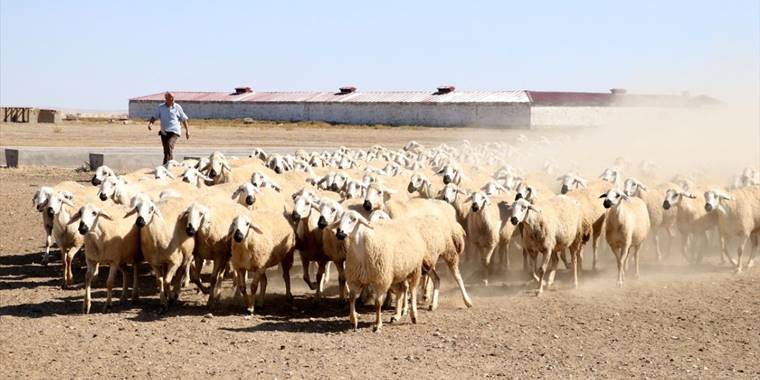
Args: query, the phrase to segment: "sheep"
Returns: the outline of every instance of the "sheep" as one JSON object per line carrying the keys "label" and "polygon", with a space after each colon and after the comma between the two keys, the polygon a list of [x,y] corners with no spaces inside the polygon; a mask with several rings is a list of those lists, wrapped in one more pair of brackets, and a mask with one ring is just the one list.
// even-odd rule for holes
{"label": "sheep", "polygon": [[[124,218],[137,214],[135,224],[140,231],[140,240],[141,250],[145,259],[154,271],[158,282],[161,306],[159,312],[163,313],[168,310],[167,294],[170,290],[170,285],[174,285],[171,293],[171,302],[177,301],[184,278],[188,275],[189,265],[193,257],[194,240],[188,236],[183,225],[178,220],[180,215],[189,202],[184,198],[164,198],[155,203],[147,194],[141,193],[133,197],[128,211]],[[178,272],[181,276],[175,276]]]}
{"label": "sheep", "polygon": [[[682,254],[686,261],[692,264],[696,264],[700,262],[702,258],[702,249],[692,249],[698,247],[695,243],[695,239],[698,237],[705,242],[708,242],[707,231],[712,229],[718,225],[718,217],[717,213],[708,213],[703,205],[698,201],[696,196],[686,190],[671,188],[666,191],[662,206],[666,211],[674,207],[676,211],[676,227],[684,238],[682,249]],[[725,253],[725,249],[720,251]],[[692,250],[696,251],[690,254]]]}
{"label": "sheep", "polygon": [[411,294],[411,322],[417,324],[417,286],[420,279],[425,250],[425,242],[417,231],[409,227],[434,221],[433,217],[418,217],[384,221],[373,226],[369,221],[356,211],[348,210],[332,227],[336,228],[336,236],[338,240],[348,240],[349,247],[346,259],[346,275],[349,286],[349,302],[350,310],[349,317],[355,331],[358,327],[358,317],[355,306],[356,298],[364,288],[371,286],[376,295],[375,300],[376,321],[374,331],[380,332],[382,327],[381,308],[386,294],[392,287],[397,297],[396,313],[390,322],[399,320],[404,299],[402,295],[407,285]]}
{"label": "sheep", "polygon": [[[319,214],[313,211],[319,203],[319,196],[308,190],[303,190],[299,193],[294,195],[294,204],[291,216],[295,226],[297,241],[296,248],[298,249],[302,264],[304,280],[311,290],[316,290],[316,298],[319,302],[325,284],[324,277],[326,266],[330,259],[324,252],[323,246],[322,233],[318,226]],[[318,266],[315,283],[310,281],[309,264],[312,262],[316,262]]]}
{"label": "sheep", "polygon": [[502,227],[507,217],[502,215],[501,209],[497,204],[508,200],[510,196],[495,197],[496,204],[482,191],[477,191],[468,196],[464,201],[470,203],[470,211],[466,217],[467,248],[470,253],[477,255],[484,269],[483,285],[488,286],[493,254],[496,254],[500,259],[503,266],[508,267],[508,247],[514,229]]}
{"label": "sheep", "polygon": [[104,165],[99,167],[95,171],[95,173],[90,181],[93,186],[99,186],[105,178],[110,177],[115,177],[116,175],[110,167]]}
{"label": "sheep", "polygon": [[436,198],[438,192],[434,191],[427,177],[422,174],[416,173],[411,176],[407,189],[410,194],[412,194],[415,192],[419,192],[419,194],[422,198],[431,199]]}
{"label": "sheep", "polygon": [[669,248],[672,244],[673,237],[672,232],[672,228],[675,224],[676,214],[673,210],[665,210],[661,205],[661,196],[671,184],[664,184],[651,190],[635,178],[627,178],[624,182],[623,192],[630,197],[634,196],[642,199],[646,203],[650,221],[650,234],[652,236],[658,261],[662,261],[662,255],[659,232],[664,231],[669,237]]}
{"label": "sheep", "polygon": [[468,196],[469,194],[465,191],[458,188],[457,185],[451,183],[445,185],[438,195],[438,198],[445,201],[453,206],[456,212],[456,216],[457,220],[462,226],[466,228],[466,219],[469,212],[469,208],[464,200],[466,199],[458,196],[461,195]]}
{"label": "sheep", "polygon": [[122,304],[126,301],[127,284],[126,265],[132,265],[132,278],[133,282],[132,295],[134,301],[138,296],[138,265],[142,258],[139,232],[134,223],[130,220],[120,218],[117,212],[123,212],[121,207],[115,206],[108,209],[102,209],[88,203],[81,207],[71,218],[68,224],[72,225],[79,220],[77,231],[83,236],[87,269],[83,307],[83,313],[88,314],[91,308],[91,296],[90,292],[92,281],[97,274],[99,264],[109,265],[108,279],[106,283],[107,293],[107,300],[103,311],[107,311],[111,308],[112,290],[117,270],[121,271],[123,281],[121,297]]}
{"label": "sheep", "polygon": [[[577,289],[578,283],[578,260],[583,242],[584,227],[580,201],[561,195],[537,203],[536,205],[532,204],[525,199],[519,199],[512,204],[509,220],[513,226],[521,225],[521,236],[524,248],[537,259],[538,254],[543,254],[540,276],[533,275],[539,283],[537,295],[541,295],[545,285],[550,286],[553,281],[560,252],[566,249],[570,251],[573,274],[573,284]],[[548,271],[549,273],[548,281],[544,281]]]}
{"label": "sheep", "polygon": [[739,239],[737,251],[736,273],[743,271],[742,257],[746,243],[751,237],[753,246],[750,251],[750,255],[747,267],[752,267],[755,253],[758,248],[758,241],[760,237],[760,186],[755,185],[740,188],[728,194],[716,189],[705,192],[705,210],[709,213],[716,213],[718,218],[718,225],[720,234],[723,239],[722,244],[724,248],[731,238],[735,237]]}
{"label": "sheep", "polygon": [[[213,194],[208,196],[196,198],[184,211],[179,217],[180,223],[184,223],[184,227],[186,234],[194,239],[194,249],[193,254],[195,263],[193,277],[202,291],[204,287],[200,282],[200,274],[204,260],[213,260],[213,267],[210,286],[208,290],[209,295],[207,303],[207,307],[211,308],[219,295],[219,288],[223,271],[226,267],[230,257],[230,244],[229,223],[235,216],[245,212],[245,208],[233,202],[216,198]],[[206,207],[213,204],[213,208]]]}
{"label": "sheep", "polygon": [[266,163],[266,167],[272,170],[278,174],[282,174],[283,172],[292,170],[292,166],[279,154],[273,154],[267,158]]}
{"label": "sheep", "polygon": [[282,191],[282,187],[278,184],[272,180],[265,174],[261,172],[255,172],[251,174],[251,179],[250,181],[253,186],[260,188],[264,188],[268,187],[273,189],[279,192]]}
{"label": "sheep", "polygon": [[598,194],[606,192],[612,188],[612,184],[603,180],[599,180],[589,184],[582,178],[572,173],[567,174],[558,178],[562,183],[561,194],[566,194],[580,202],[584,217],[583,225],[590,229],[583,234],[591,239],[591,246],[593,255],[592,270],[597,271],[597,266],[599,240],[604,230],[605,210],[602,205],[598,200]]}
{"label": "sheep", "polygon": [[453,183],[457,185],[461,185],[461,181],[464,179],[464,175],[461,169],[457,165],[453,164],[447,164],[439,170],[436,174],[441,175],[443,179],[443,183],[446,184]]}
{"label": "sheep", "polygon": [[214,185],[217,184],[229,182],[232,170],[225,156],[220,152],[213,152],[209,157],[209,161],[206,165],[202,167],[201,171],[205,172],[210,180],[206,180]]}
{"label": "sheep", "polygon": [[345,191],[342,193],[343,199],[352,199],[363,198],[366,192],[367,186],[366,184],[360,181],[356,180],[351,180],[346,183],[345,187]]}
{"label": "sheep", "polygon": [[203,181],[210,182],[214,181],[214,178],[204,175],[201,170],[194,168],[187,168],[181,176],[182,181],[190,184],[198,188],[202,187],[206,183]]}
{"label": "sheep", "polygon": [[176,179],[176,177],[167,167],[163,166],[156,166],[151,173],[152,175],[153,173],[155,179],[163,181],[167,178],[172,179]]}
{"label": "sheep", "polygon": [[58,192],[55,192],[49,196],[45,210],[46,215],[52,219],[52,234],[61,252],[61,258],[63,270],[63,277],[62,288],[64,289],[73,284],[72,262],[75,255],[84,245],[84,238],[77,232],[76,228],[69,223],[72,218],[73,209],[76,207],[72,200],[73,196],[68,196]]}
{"label": "sheep", "polygon": [[[236,215],[229,228],[229,232],[232,237],[230,262],[237,273],[237,287],[242,292],[247,313],[254,314],[254,304],[253,300],[259,287],[260,291],[257,306],[263,306],[267,282],[266,269],[279,264],[281,268],[288,302],[292,302],[290,275],[296,243],[295,231],[283,213],[279,213],[267,211],[252,211]],[[248,271],[253,271],[253,280],[250,288],[252,295],[248,295],[246,287],[247,275]]]}
{"label": "sheep", "polygon": [[37,211],[41,213],[46,237],[45,244],[45,252],[43,255],[41,263],[46,266],[48,262],[50,254],[50,249],[52,245],[53,241],[52,228],[53,230],[53,218],[45,212],[49,198],[56,192],[52,187],[42,186],[33,194],[32,202]]}
{"label": "sheep", "polygon": [[649,232],[650,228],[649,215],[646,204],[642,199],[626,195],[623,191],[612,189],[600,196],[603,200],[603,206],[608,210],[606,218],[605,233],[608,244],[616,257],[618,269],[618,277],[617,286],[622,288],[626,264],[630,254],[633,254],[634,262],[635,278],[639,278],[639,251]]}
{"label": "sheep", "polygon": [[270,187],[257,187],[250,183],[246,182],[239,185],[237,189],[233,192],[231,197],[243,206],[250,209],[275,211],[282,210],[286,203],[285,197],[275,189]]}

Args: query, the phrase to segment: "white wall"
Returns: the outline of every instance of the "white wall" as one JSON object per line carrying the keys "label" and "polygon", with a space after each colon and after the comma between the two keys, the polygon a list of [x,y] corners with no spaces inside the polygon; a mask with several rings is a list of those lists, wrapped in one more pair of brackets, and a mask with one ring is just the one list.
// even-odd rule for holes
{"label": "white wall", "polygon": [[[357,124],[452,126],[468,126],[522,128],[528,128],[530,121],[530,109],[528,103],[415,103],[304,103],[201,102],[180,102],[189,118],[210,119],[236,119],[248,117],[259,120],[294,121],[322,121],[336,123]],[[159,104],[159,101],[129,101],[129,118],[149,118]]]}

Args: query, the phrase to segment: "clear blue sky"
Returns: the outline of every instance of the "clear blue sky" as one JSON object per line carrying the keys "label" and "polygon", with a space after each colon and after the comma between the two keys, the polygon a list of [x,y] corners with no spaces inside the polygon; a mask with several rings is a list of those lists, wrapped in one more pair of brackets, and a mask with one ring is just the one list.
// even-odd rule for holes
{"label": "clear blue sky", "polygon": [[85,109],[126,110],[128,98],[168,90],[229,91],[233,86],[248,85],[257,90],[331,90],[350,83],[364,90],[429,90],[440,84],[452,84],[461,89],[524,89],[605,91],[611,87],[622,87],[639,92],[668,93],[705,93],[730,101],[757,99],[760,91],[760,1],[542,1],[446,2],[382,1],[378,2],[286,1],[209,2],[205,1],[0,1],[0,103]]}

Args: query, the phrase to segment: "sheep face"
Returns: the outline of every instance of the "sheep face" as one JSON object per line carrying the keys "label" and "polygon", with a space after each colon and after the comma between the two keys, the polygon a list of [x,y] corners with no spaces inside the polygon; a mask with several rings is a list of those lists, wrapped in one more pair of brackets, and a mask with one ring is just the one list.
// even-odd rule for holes
{"label": "sheep face", "polygon": [[329,225],[333,223],[338,220],[342,213],[344,208],[339,203],[332,200],[326,199],[321,202],[319,206],[319,210],[320,216],[318,220],[318,228],[325,229]]}
{"label": "sheep face", "polygon": [[104,211],[90,204],[86,204],[77,211],[73,216],[69,224],[79,221],[78,231],[81,235],[85,235],[96,227],[99,217],[103,217],[112,220],[112,217]]}
{"label": "sheep face", "polygon": [[232,195],[232,199],[238,201],[238,203],[244,204],[247,206],[251,206],[255,203],[256,199],[256,193],[260,192],[259,188],[256,187],[250,183],[242,183],[235,191]]}
{"label": "sheep face", "polygon": [[471,208],[472,212],[477,212],[485,208],[487,205],[491,204],[489,197],[483,191],[479,191],[471,194],[469,198],[471,204]]}
{"label": "sheep face", "polygon": [[664,201],[663,202],[663,209],[667,210],[679,204],[682,200],[685,197],[693,199],[696,198],[695,196],[682,190],[668,189],[666,192]]}
{"label": "sheep face", "polygon": [[372,185],[367,188],[363,204],[363,208],[367,211],[372,211],[381,208],[384,203],[390,199],[390,194],[395,193],[396,192],[381,186]]}
{"label": "sheep face", "polygon": [[207,207],[197,203],[193,203],[186,209],[182,215],[185,218],[186,222],[185,230],[188,236],[193,236],[199,231],[201,227],[207,226],[209,222],[208,215],[209,211]]}
{"label": "sheep face", "polygon": [[104,165],[97,168],[93,177],[91,180],[91,184],[94,186],[100,185],[106,177],[116,176],[112,169]]}
{"label": "sheep face", "polygon": [[223,173],[224,170],[231,171],[231,169],[223,156],[214,154],[211,158],[209,162],[206,167],[208,170],[208,177],[212,179],[212,180]]}
{"label": "sheep face", "polygon": [[100,184],[100,188],[97,194],[100,200],[105,201],[109,199],[113,199],[121,190],[121,184],[119,180],[115,177],[108,177]]}
{"label": "sheep face", "polygon": [[734,198],[727,194],[726,194],[719,190],[715,189],[716,190],[711,190],[704,193],[705,203],[704,207],[707,212],[710,212],[714,210],[719,208],[721,201],[727,200],[731,200]]}
{"label": "sheep face", "polygon": [[319,203],[318,197],[313,193],[307,190],[305,190],[301,192],[301,194],[296,196],[294,200],[294,208],[291,216],[293,221],[296,222],[309,217],[313,207],[318,207]]}
{"label": "sheep face", "polygon": [[620,173],[618,169],[614,168],[606,168],[601,174],[599,178],[605,181],[612,183],[617,183]]}
{"label": "sheep face", "polygon": [[278,174],[282,174],[285,170],[285,163],[282,157],[278,156],[274,156],[270,157],[267,163],[267,167],[272,170],[276,173]]}
{"label": "sheep face", "polygon": [[525,220],[529,211],[538,211],[532,204],[525,199],[521,199],[516,201],[512,204],[510,217],[510,221],[513,225],[517,225]]}
{"label": "sheep face", "polygon": [[52,188],[43,186],[38,189],[33,196],[33,204],[37,211],[41,212],[45,211],[48,201],[51,195],[55,192]]}
{"label": "sheep face", "polygon": [[634,196],[640,191],[645,191],[648,189],[641,183],[633,178],[629,178],[624,181],[623,191],[626,195],[630,196]]}
{"label": "sheep face", "polygon": [[573,189],[581,187],[585,187],[586,184],[584,179],[572,173],[564,174],[556,179],[562,183],[560,193],[562,194],[566,194]]}
{"label": "sheep face", "polygon": [[427,183],[427,179],[423,175],[416,173],[414,174],[413,174],[408,185],[407,189],[409,193],[413,193],[421,188]]}
{"label": "sheep face", "polygon": [[230,232],[235,242],[240,243],[245,239],[249,231],[252,227],[251,224],[251,220],[247,216],[243,215],[239,215],[234,218],[231,224],[230,228]]}
{"label": "sheep face", "polygon": [[454,204],[456,201],[459,194],[466,195],[466,193],[458,188],[455,184],[448,184],[443,187],[441,194],[441,198],[445,201],[450,204]]}
{"label": "sheep face", "polygon": [[516,190],[515,200],[524,199],[525,199],[529,201],[533,200],[534,192],[533,188],[523,183],[520,183]]}
{"label": "sheep face", "polygon": [[61,210],[64,204],[73,207],[73,203],[67,197],[60,193],[55,193],[51,194],[47,202],[47,206],[45,209],[46,214],[51,217],[57,215]]}
{"label": "sheep face", "polygon": [[609,209],[613,206],[618,205],[621,201],[630,199],[622,190],[613,189],[601,195],[599,198],[603,200],[603,205],[605,209]]}
{"label": "sheep face", "polygon": [[369,221],[357,212],[352,210],[348,210],[350,211],[346,211],[337,223],[336,238],[339,240],[345,240],[350,234],[354,233],[359,225],[363,225],[367,227],[372,228]]}
{"label": "sheep face", "polygon": [[[164,179],[169,178],[174,179],[175,177],[166,167],[162,166],[157,166],[154,170],[154,175],[155,179],[162,180],[166,180]],[[169,164],[168,162],[167,165]]]}
{"label": "sheep face", "polygon": [[153,201],[145,194],[138,194],[132,198],[130,203],[131,209],[125,216],[126,217],[136,213],[137,217],[134,224],[139,228],[142,228],[152,222],[154,215],[163,220],[163,218],[160,211]]}
{"label": "sheep face", "polygon": [[212,181],[212,178],[208,177],[201,173],[198,169],[194,168],[189,168],[183,173],[181,178],[185,182],[189,183],[194,186],[200,187],[201,183],[201,180],[208,181]]}
{"label": "sheep face", "polygon": [[442,175],[444,184],[448,184],[454,182],[456,178],[458,175],[458,169],[452,165],[446,165],[437,173],[441,175]]}
{"label": "sheep face", "polygon": [[508,190],[500,184],[497,181],[493,180],[485,184],[481,189],[488,197],[492,196]]}
{"label": "sheep face", "polygon": [[346,185],[346,189],[345,193],[346,199],[351,199],[363,197],[366,187],[363,183],[356,181],[352,180]]}
{"label": "sheep face", "polygon": [[337,192],[344,188],[349,179],[347,175],[343,173],[338,173],[333,177],[333,181],[330,185],[330,190],[336,192]]}

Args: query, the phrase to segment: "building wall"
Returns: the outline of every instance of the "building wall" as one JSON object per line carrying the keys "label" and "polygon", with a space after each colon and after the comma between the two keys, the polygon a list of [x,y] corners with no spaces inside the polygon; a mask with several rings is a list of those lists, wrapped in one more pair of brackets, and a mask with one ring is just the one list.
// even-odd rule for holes
{"label": "building wall", "polygon": [[705,109],[681,107],[642,107],[620,106],[593,107],[579,106],[533,106],[531,109],[530,124],[532,128],[577,127],[585,127],[639,125],[645,123],[665,123],[669,120],[678,120],[689,115],[697,115],[701,113],[709,112],[709,108]]}
{"label": "building wall", "polygon": [[[289,121],[322,121],[334,123],[357,124],[451,126],[469,126],[515,128],[528,128],[530,124],[530,106],[526,103],[439,103],[287,103],[181,102],[183,109],[190,118],[209,119],[233,119],[249,117],[260,120]],[[129,101],[129,118],[150,118],[160,101]]]}

